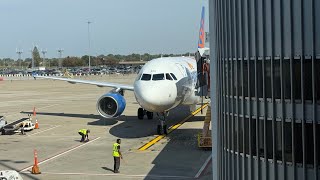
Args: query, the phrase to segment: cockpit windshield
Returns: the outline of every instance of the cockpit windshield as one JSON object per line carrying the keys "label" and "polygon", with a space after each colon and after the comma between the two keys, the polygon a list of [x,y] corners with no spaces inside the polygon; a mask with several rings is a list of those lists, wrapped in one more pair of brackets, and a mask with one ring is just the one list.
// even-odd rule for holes
{"label": "cockpit windshield", "polygon": [[169,80],[173,80],[169,73],[166,73],[166,79]]}
{"label": "cockpit windshield", "polygon": [[151,80],[151,74],[143,74],[141,78],[141,80],[147,81]]}
{"label": "cockpit windshield", "polygon": [[140,79],[139,77],[140,80],[145,81],[150,81],[152,79],[154,81],[164,80],[168,80],[172,81],[173,80],[177,80],[176,76],[172,73],[162,73],[160,74],[142,74]]}
{"label": "cockpit windshield", "polygon": [[172,73],[170,73],[170,74],[174,80],[177,80],[176,76]]}
{"label": "cockpit windshield", "polygon": [[164,80],[164,74],[153,74],[152,79],[153,80],[157,81],[158,80]]}

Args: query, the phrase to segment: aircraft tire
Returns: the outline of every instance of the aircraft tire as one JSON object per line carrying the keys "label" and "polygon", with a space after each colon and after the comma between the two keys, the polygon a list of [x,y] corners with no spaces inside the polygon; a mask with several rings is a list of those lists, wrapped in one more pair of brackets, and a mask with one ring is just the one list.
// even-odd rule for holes
{"label": "aircraft tire", "polygon": [[157,133],[158,135],[162,135],[162,130],[161,125],[158,125],[157,128]]}
{"label": "aircraft tire", "polygon": [[166,136],[168,133],[167,125],[164,125],[163,128],[163,132]]}
{"label": "aircraft tire", "polygon": [[148,112],[146,113],[148,118],[149,119],[153,119],[153,112],[146,111]]}
{"label": "aircraft tire", "polygon": [[138,111],[138,119],[143,119],[144,115],[144,111],[143,108],[139,108]]}

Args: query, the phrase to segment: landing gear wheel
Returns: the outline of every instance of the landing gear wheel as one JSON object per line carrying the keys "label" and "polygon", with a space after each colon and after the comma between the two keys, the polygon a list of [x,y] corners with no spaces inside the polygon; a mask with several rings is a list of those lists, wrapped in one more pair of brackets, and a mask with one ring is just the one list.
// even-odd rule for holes
{"label": "landing gear wheel", "polygon": [[157,132],[159,135],[163,135],[163,134],[167,135],[168,133],[166,122],[166,118],[168,114],[168,112],[163,112],[161,113],[156,113],[159,119],[160,123],[157,127]]}
{"label": "landing gear wheel", "polygon": [[157,128],[157,134],[159,135],[163,135],[163,134],[167,135],[168,134],[167,125],[163,125],[162,127],[162,125],[158,125]]}
{"label": "landing gear wheel", "polygon": [[167,125],[163,125],[163,132],[166,136],[168,133]]}
{"label": "landing gear wheel", "polygon": [[143,108],[139,108],[138,111],[138,119],[143,119],[144,115],[144,111]]}
{"label": "landing gear wheel", "polygon": [[158,125],[157,128],[157,133],[158,135],[162,135],[162,130],[161,125]]}
{"label": "landing gear wheel", "polygon": [[153,119],[153,112],[146,111],[148,112],[146,113],[148,118],[149,119]]}

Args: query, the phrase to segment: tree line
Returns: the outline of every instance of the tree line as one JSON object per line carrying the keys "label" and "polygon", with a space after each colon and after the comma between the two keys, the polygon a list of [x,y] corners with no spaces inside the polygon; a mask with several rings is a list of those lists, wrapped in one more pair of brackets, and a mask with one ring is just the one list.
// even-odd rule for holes
{"label": "tree line", "polygon": [[[32,57],[34,59],[34,67],[44,66],[47,67],[59,67],[59,61],[61,61],[63,67],[73,67],[88,66],[89,62],[89,55],[84,55],[80,57],[74,56],[69,56],[61,58],[46,58],[44,59],[41,57],[37,47],[34,47],[31,58],[26,58],[23,60],[15,60],[10,58],[6,58],[0,59],[0,68],[24,68],[24,69],[33,67],[32,66]],[[122,61],[141,61],[139,60],[145,61],[149,61],[149,60],[161,57],[186,56],[193,55],[193,53],[177,54],[156,54],[154,55],[146,53],[142,54],[136,54],[134,53],[129,55],[122,55],[116,54],[118,55],[110,54],[106,55],[90,56],[91,66],[109,65],[113,65],[117,64]]]}

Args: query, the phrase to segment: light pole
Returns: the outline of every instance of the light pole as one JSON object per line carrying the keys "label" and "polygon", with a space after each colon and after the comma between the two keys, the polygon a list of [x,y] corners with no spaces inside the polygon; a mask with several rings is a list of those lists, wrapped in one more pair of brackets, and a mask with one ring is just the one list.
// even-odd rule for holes
{"label": "light pole", "polygon": [[62,66],[62,54],[64,50],[60,48],[60,49],[57,50],[59,54],[59,58],[58,65],[60,69]]}
{"label": "light pole", "polygon": [[[45,59],[45,54],[47,53],[47,49],[43,50],[45,49],[41,49],[41,51],[43,55],[43,66],[45,67],[46,66]],[[49,67],[50,67],[50,66],[49,65]]]}
{"label": "light pole", "polygon": [[31,64],[32,72],[34,69],[34,62],[33,49],[30,49],[32,61]]}
{"label": "light pole", "polygon": [[88,27],[88,49],[89,63],[89,72],[91,72],[91,63],[90,48],[90,25],[92,22],[91,21],[87,21]]}
{"label": "light pole", "polygon": [[16,52],[18,54],[19,68],[22,69],[21,67],[21,63],[22,59],[21,60],[21,55],[23,52],[23,50],[19,48],[19,50],[17,47]]}

